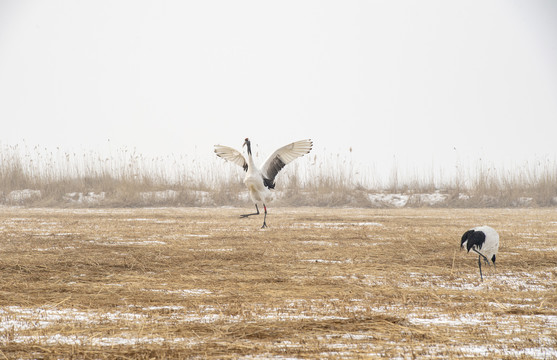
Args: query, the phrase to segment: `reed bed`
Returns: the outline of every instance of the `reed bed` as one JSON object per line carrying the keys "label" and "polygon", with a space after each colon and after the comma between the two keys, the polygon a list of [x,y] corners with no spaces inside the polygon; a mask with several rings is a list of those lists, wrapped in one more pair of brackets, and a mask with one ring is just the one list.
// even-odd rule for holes
{"label": "reed bed", "polygon": [[[215,157],[201,160],[183,155],[178,156],[148,157],[132,149],[117,149],[106,153],[86,152],[79,153],[35,147],[3,146],[0,150],[0,204],[12,205],[69,207],[202,206],[238,206],[244,204],[248,197],[242,182],[243,173],[240,168]],[[275,198],[280,206],[359,207],[396,207],[400,206],[425,207],[544,207],[557,205],[557,160],[546,159],[509,168],[495,166],[484,161],[467,168],[458,163],[454,169],[431,169],[407,171],[394,164],[390,174],[378,174],[372,164],[358,164],[353,159],[350,151],[345,154],[308,155],[287,166],[280,174]],[[403,202],[392,202],[387,194],[405,198]]]}
{"label": "reed bed", "polygon": [[[525,359],[557,358],[557,253],[556,249],[557,217],[553,209],[372,209],[270,208],[267,230],[259,230],[261,218],[240,219],[241,208],[68,209],[10,208],[0,208],[0,357],[26,359],[101,359],[232,358],[255,359],[363,358],[442,359],[458,358]],[[471,226],[488,223],[499,231],[502,240],[496,268],[484,266],[484,281],[480,283],[476,256],[459,251],[460,235]]]}

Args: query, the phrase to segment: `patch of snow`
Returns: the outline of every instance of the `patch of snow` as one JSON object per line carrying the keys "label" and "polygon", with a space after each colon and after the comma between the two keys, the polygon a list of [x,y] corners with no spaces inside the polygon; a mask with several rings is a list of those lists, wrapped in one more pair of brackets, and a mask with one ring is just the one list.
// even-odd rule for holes
{"label": "patch of snow", "polygon": [[453,318],[446,314],[438,314],[431,317],[419,317],[415,315],[410,316],[408,319],[409,322],[416,325],[446,325],[450,326],[471,325],[476,325],[481,324],[485,321],[479,317],[482,314],[467,315],[463,315],[457,318]]}
{"label": "patch of snow", "polygon": [[372,340],[375,338],[371,335],[365,334],[356,334],[346,333],[348,334],[343,334],[342,333],[341,338],[345,339],[354,340]]}
{"label": "patch of snow", "polygon": [[463,345],[459,347],[464,356],[468,355],[473,356],[489,357],[487,355],[495,351],[499,354],[520,358],[526,356],[538,359],[549,359],[557,356],[557,349],[554,347],[547,347],[543,346],[518,349],[513,349],[505,346],[501,349],[497,349],[483,345]]}
{"label": "patch of snow", "polygon": [[160,220],[152,218],[130,218],[128,219],[124,219],[124,221],[133,222],[135,221],[140,222],[144,221],[145,222],[150,222],[164,224],[173,224],[177,222],[174,220]]}
{"label": "patch of snow", "polygon": [[166,190],[162,191],[140,192],[139,197],[145,202],[153,202],[158,203],[162,202],[173,201],[177,199],[179,194],[176,190]]}
{"label": "patch of snow", "polygon": [[43,308],[27,308],[16,306],[9,306],[0,309],[0,330],[5,330],[10,329],[19,330],[39,328],[50,326],[53,322],[72,322],[70,321],[78,322],[93,323],[99,321],[99,319],[107,319],[112,321],[136,319],[144,315],[138,314],[115,312],[104,313],[90,312],[84,312],[73,308],[67,309]]}
{"label": "patch of snow", "polygon": [[43,252],[47,251],[58,250],[71,249],[75,249],[75,247],[73,246],[68,246],[64,247],[58,248],[53,247],[49,248],[38,248],[34,250],[36,251]]}
{"label": "patch of snow", "polygon": [[408,203],[414,205],[424,204],[430,206],[436,205],[445,202],[448,198],[448,194],[442,194],[438,191],[430,194],[414,194],[409,198]]}
{"label": "patch of snow", "polygon": [[471,197],[470,195],[462,193],[459,193],[458,196],[458,200],[465,201],[465,200],[469,200]]}
{"label": "patch of snow", "polygon": [[539,252],[557,252],[557,247],[539,248],[534,248],[527,246],[519,246],[517,247],[528,249],[528,251]]}
{"label": "patch of snow", "polygon": [[[518,235],[524,238],[531,239],[536,239],[542,236],[541,234],[535,233],[518,233]],[[516,247],[529,248],[529,245],[520,245]]]}
{"label": "patch of snow", "polygon": [[74,204],[87,205],[97,205],[104,201],[106,197],[106,193],[104,192],[97,193],[93,192],[81,193],[83,192],[73,192],[71,193],[67,193],[62,197],[66,201]]}
{"label": "patch of snow", "polygon": [[161,292],[167,294],[177,294],[185,297],[186,296],[190,296],[203,295],[212,294],[212,291],[211,291],[204,289],[189,289],[177,290],[155,289],[143,289],[143,291]]}
{"label": "patch of snow", "polygon": [[533,347],[521,349],[516,349],[504,351],[510,353],[514,356],[520,357],[525,355],[532,357],[536,359],[546,359],[557,358],[557,348],[553,346],[549,347],[539,347],[533,348]]}
{"label": "patch of snow", "polygon": [[[373,206],[380,207],[393,207],[400,208],[409,205],[413,206],[420,205],[434,206],[445,202],[449,199],[449,194],[443,194],[438,190],[432,193],[421,193],[408,195],[406,194],[398,194],[372,193],[368,194],[368,197]],[[464,200],[469,198],[466,194],[459,194],[459,199]]]}
{"label": "patch of snow", "polygon": [[6,201],[9,203],[19,205],[23,204],[28,201],[39,200],[42,196],[42,195],[40,190],[25,189],[23,190],[14,190],[9,193],[6,197]]}
{"label": "patch of snow", "polygon": [[344,222],[315,222],[311,223],[296,223],[291,226],[295,228],[308,229],[314,228],[333,229],[343,229],[348,227],[363,226],[383,226],[382,224],[375,222]]}
{"label": "patch of snow", "polygon": [[202,252],[232,252],[236,249],[230,248],[213,248],[215,249],[209,248],[205,248],[201,249],[190,249],[191,251]]}
{"label": "patch of snow", "polygon": [[305,241],[301,241],[302,244],[310,245],[327,246],[338,246],[338,243],[335,243],[327,241],[309,240]]}
{"label": "patch of snow", "polygon": [[142,241],[121,241],[110,243],[100,243],[98,244],[111,246],[130,245],[143,245],[141,246],[150,245],[166,245],[166,242],[161,241],[157,240],[146,240]]}
{"label": "patch of snow", "polygon": [[[17,343],[29,344],[32,343],[38,343],[50,345],[80,345],[89,344],[93,346],[110,347],[110,346],[125,345],[131,346],[141,344],[153,344],[151,343],[161,344],[169,341],[161,337],[134,337],[130,336],[129,338],[121,337],[105,337],[95,338],[79,335],[68,335],[54,334],[56,335],[22,336],[17,336],[10,341]],[[171,342],[183,342],[187,341],[191,344],[194,344],[193,340],[182,338],[173,338]]]}
{"label": "patch of snow", "polygon": [[556,281],[551,281],[551,276],[545,273],[541,274],[522,272],[518,273],[499,273],[493,276],[493,283],[504,285],[514,290],[519,291],[546,291],[555,287]]}
{"label": "patch of snow", "polygon": [[409,195],[399,194],[390,194],[376,193],[372,193],[367,195],[372,205],[379,207],[387,206],[392,207],[396,207],[398,208],[406,206],[410,197]]}

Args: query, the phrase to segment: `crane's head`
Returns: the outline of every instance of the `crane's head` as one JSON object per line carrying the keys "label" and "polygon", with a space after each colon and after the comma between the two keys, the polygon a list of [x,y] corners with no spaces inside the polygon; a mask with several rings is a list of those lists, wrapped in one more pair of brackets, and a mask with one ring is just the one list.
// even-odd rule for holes
{"label": "crane's head", "polygon": [[245,138],[245,142],[244,142],[243,146],[246,146],[247,144],[247,148],[248,154],[251,154],[251,147],[249,138]]}

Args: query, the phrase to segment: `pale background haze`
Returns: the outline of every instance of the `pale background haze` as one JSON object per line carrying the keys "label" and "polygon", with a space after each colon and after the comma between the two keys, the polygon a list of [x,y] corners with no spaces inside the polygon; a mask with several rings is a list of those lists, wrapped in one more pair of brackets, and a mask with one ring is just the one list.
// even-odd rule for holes
{"label": "pale background haze", "polygon": [[309,137],[315,141],[313,155],[340,154],[386,178],[394,163],[403,169],[453,169],[456,163],[475,163],[480,159],[511,167],[527,161],[556,161],[557,152],[557,2],[553,1],[100,1],[0,1],[0,145],[23,144],[80,151],[104,151],[119,147],[131,148],[148,155],[183,154],[215,162],[212,146],[217,143],[240,148],[244,138],[249,136],[263,156],[292,141]]}

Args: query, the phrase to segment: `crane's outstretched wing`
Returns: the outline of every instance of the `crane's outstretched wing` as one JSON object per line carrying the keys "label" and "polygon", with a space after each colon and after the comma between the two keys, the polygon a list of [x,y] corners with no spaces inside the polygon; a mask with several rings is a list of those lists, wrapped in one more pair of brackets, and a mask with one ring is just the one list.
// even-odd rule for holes
{"label": "crane's outstretched wing", "polygon": [[242,154],[238,151],[230,147],[226,146],[219,145],[215,145],[215,150],[216,155],[226,160],[236,164],[243,167],[244,171],[248,171],[248,164],[246,160]]}
{"label": "crane's outstretched wing", "polygon": [[313,143],[310,139],[297,141],[282,147],[269,156],[262,166],[261,171],[264,178],[264,182],[267,187],[271,189],[275,187],[274,180],[279,171],[287,164],[311,151]]}

